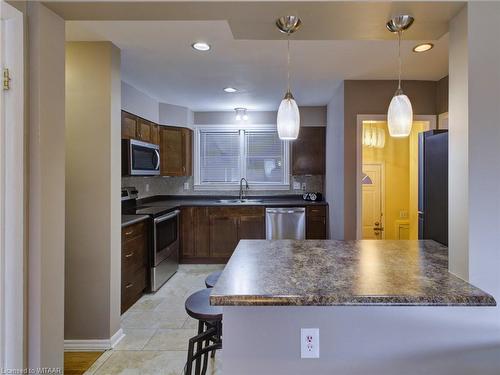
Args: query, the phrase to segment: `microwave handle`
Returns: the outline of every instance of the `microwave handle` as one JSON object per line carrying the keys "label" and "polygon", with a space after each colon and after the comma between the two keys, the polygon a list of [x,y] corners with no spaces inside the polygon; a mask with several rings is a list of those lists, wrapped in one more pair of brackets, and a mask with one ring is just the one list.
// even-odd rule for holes
{"label": "microwave handle", "polygon": [[163,216],[159,217],[153,220],[155,224],[160,223],[164,221],[168,220],[178,215],[181,212],[178,210],[176,210],[172,212]]}
{"label": "microwave handle", "polygon": [[158,150],[156,148],[154,151],[157,157],[157,163],[155,169],[155,170],[159,170],[160,164],[160,154]]}

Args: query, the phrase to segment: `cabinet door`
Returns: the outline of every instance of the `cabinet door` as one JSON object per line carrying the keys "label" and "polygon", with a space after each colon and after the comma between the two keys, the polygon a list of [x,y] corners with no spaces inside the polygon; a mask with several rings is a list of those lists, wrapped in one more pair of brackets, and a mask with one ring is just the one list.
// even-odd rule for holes
{"label": "cabinet door", "polygon": [[137,124],[137,136],[139,140],[146,142],[151,142],[151,124],[150,122],[143,119],[139,118]]}
{"label": "cabinet door", "polygon": [[191,230],[195,232],[195,241],[194,245],[195,257],[200,258],[206,258],[210,256],[210,244],[209,215],[207,207],[195,207],[194,210],[194,226]]}
{"label": "cabinet door", "polygon": [[151,123],[151,136],[150,143],[151,143],[159,145],[160,143],[159,129],[159,125],[157,124]]}
{"label": "cabinet door", "polygon": [[137,117],[127,112],[123,111],[121,113],[121,130],[122,136],[121,134],[122,139],[136,139]]}
{"label": "cabinet door", "polygon": [[231,208],[209,208],[210,248],[210,257],[225,258],[229,258],[232,254],[238,243],[238,226],[239,218],[235,214]]}
{"label": "cabinet door", "polygon": [[195,220],[196,208],[192,207],[185,207],[181,209],[180,220],[180,235],[181,255],[181,259],[186,258],[194,257],[195,253],[195,232],[196,234]]}
{"label": "cabinet door", "polygon": [[193,148],[193,130],[186,128],[182,128],[183,136],[183,141],[184,147],[183,154],[184,158],[183,163],[183,176],[193,176],[193,164],[192,160]]}
{"label": "cabinet door", "polygon": [[308,216],[306,222],[306,239],[327,239],[326,220],[326,216]]}
{"label": "cabinet door", "polygon": [[243,215],[239,217],[238,236],[239,240],[244,239],[265,239],[265,217],[262,215]]}
{"label": "cabinet door", "polygon": [[183,160],[184,140],[182,130],[181,128],[165,127],[161,127],[160,132],[160,143],[161,165],[161,174],[165,176],[180,176],[184,175],[184,165]]}
{"label": "cabinet door", "polygon": [[313,175],[325,175],[325,127],[301,127],[298,139],[292,142],[292,175],[304,175],[308,174]]}

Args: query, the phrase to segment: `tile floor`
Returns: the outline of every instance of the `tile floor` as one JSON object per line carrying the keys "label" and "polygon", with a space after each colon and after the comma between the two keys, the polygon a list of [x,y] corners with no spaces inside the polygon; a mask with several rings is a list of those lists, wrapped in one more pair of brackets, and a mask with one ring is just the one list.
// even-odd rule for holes
{"label": "tile floor", "polygon": [[[197,322],[186,314],[184,307],[185,300],[191,293],[205,287],[204,282],[205,277],[213,271],[222,269],[224,265],[180,265],[178,272],[155,294],[146,294],[122,316],[121,326],[126,335],[115,348],[104,353],[91,367],[85,374],[91,375],[132,374],[149,374],[182,375],[187,355],[188,339],[196,334]],[[207,374],[214,375],[219,375],[221,366],[220,352],[214,360],[210,359]]]}

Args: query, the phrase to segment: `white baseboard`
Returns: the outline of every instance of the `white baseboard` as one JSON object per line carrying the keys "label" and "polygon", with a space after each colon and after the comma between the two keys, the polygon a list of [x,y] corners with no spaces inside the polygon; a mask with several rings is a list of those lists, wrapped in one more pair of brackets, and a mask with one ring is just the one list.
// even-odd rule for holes
{"label": "white baseboard", "polygon": [[109,339],[102,339],[80,340],[64,340],[64,351],[103,351],[111,349],[117,345],[125,336],[121,328]]}

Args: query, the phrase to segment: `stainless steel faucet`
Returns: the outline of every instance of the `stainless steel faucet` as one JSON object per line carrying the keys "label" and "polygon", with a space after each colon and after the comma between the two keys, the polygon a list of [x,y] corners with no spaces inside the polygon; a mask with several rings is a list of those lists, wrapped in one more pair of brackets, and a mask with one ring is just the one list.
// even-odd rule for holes
{"label": "stainless steel faucet", "polygon": [[[249,190],[249,186],[248,182],[245,178],[241,178],[240,181],[239,199],[241,200],[242,199],[246,196],[246,192]],[[245,181],[245,193],[243,190],[243,181]]]}

